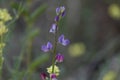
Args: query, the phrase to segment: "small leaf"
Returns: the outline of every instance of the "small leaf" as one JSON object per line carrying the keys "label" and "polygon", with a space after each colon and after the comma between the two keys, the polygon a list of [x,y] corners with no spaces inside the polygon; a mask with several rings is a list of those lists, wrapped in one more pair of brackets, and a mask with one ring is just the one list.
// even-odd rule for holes
{"label": "small leaf", "polygon": [[40,6],[31,14],[29,19],[27,19],[31,21],[29,22],[33,22],[46,10],[47,6],[48,5],[44,4]]}
{"label": "small leaf", "polygon": [[4,57],[1,57],[0,60],[0,70],[1,70],[3,65]]}
{"label": "small leaf", "polygon": [[40,30],[38,29],[33,29],[29,32],[28,37],[28,39],[34,39],[34,37],[35,37],[39,34]]}

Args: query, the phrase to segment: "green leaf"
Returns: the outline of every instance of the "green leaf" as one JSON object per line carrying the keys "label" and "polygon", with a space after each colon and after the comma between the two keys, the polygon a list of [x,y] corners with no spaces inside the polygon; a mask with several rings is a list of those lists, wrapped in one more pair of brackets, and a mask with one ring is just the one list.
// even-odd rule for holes
{"label": "green leaf", "polygon": [[16,18],[19,18],[20,15],[29,16],[29,14],[27,13],[29,13],[27,8],[26,7],[23,3],[23,1],[19,2],[21,3],[13,2],[11,2],[11,6],[13,9],[14,14]]}
{"label": "green leaf", "polygon": [[0,57],[0,70],[1,70],[3,65],[4,57]]}
{"label": "green leaf", "polygon": [[40,30],[38,28],[30,30],[29,34],[28,35],[28,39],[31,39],[29,40],[33,39],[39,34]]}
{"label": "green leaf", "polygon": [[47,7],[47,6],[48,5],[44,4],[40,6],[30,15],[30,19],[29,17],[30,22],[34,22],[44,11],[45,13],[45,11]]}

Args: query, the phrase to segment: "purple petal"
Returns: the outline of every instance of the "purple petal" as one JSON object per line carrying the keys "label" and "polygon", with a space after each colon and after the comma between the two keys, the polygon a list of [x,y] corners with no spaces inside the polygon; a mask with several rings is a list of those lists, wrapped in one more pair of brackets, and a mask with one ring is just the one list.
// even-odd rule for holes
{"label": "purple petal", "polygon": [[46,80],[47,76],[45,73],[41,73],[40,75],[42,80]]}
{"label": "purple petal", "polygon": [[53,24],[49,32],[54,33],[55,33],[57,26],[56,24]]}
{"label": "purple petal", "polygon": [[49,50],[51,50],[53,46],[52,45],[49,41],[47,44],[48,51]]}
{"label": "purple petal", "polygon": [[60,21],[59,20],[59,16],[56,16],[54,20],[56,22]]}
{"label": "purple petal", "polygon": [[58,38],[58,42],[61,43],[62,43],[64,39],[64,35],[62,35]]}
{"label": "purple petal", "polygon": [[62,44],[64,46],[68,45],[70,42],[68,39],[64,39],[64,35],[62,35],[58,38],[58,42]]}
{"label": "purple petal", "polygon": [[56,61],[59,62],[63,62],[64,56],[62,54],[58,53],[56,56]]}
{"label": "purple petal", "polygon": [[65,16],[65,12],[66,11],[62,12],[61,16],[64,17]]}
{"label": "purple petal", "polygon": [[52,45],[49,41],[47,44],[48,45],[42,45],[41,49],[43,52],[47,52],[51,50],[52,49]]}
{"label": "purple petal", "polygon": [[61,5],[60,10],[62,14],[65,10],[65,7],[63,6],[62,7]]}
{"label": "purple petal", "polygon": [[57,80],[56,75],[57,74],[51,74],[50,76],[52,80]]}
{"label": "purple petal", "polygon": [[47,45],[42,45],[41,50],[44,52],[48,52],[50,50],[45,46]]}
{"label": "purple petal", "polygon": [[61,10],[59,7],[57,8],[56,9],[56,14],[59,15]]}
{"label": "purple petal", "polygon": [[63,41],[62,44],[62,45],[66,46],[71,42],[67,39]]}
{"label": "purple petal", "polygon": [[56,78],[56,74],[51,74],[51,78]]}

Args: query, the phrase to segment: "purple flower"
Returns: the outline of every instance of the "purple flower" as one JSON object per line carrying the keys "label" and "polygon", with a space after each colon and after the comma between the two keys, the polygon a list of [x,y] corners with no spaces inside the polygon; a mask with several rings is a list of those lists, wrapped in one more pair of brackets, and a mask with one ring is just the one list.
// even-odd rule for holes
{"label": "purple flower", "polygon": [[58,17],[57,15],[54,20],[56,22],[58,22],[60,19],[59,15]]}
{"label": "purple flower", "polygon": [[61,15],[59,16],[64,17],[65,15],[65,7],[63,6],[59,8],[61,8]]}
{"label": "purple flower", "polygon": [[59,52],[56,56],[56,62],[63,62],[64,58],[65,57],[61,54]]}
{"label": "purple flower", "polygon": [[65,10],[65,7],[63,6],[62,7],[61,5],[60,10],[62,14]]}
{"label": "purple flower", "polygon": [[56,8],[56,14],[59,15],[61,11],[60,7]]}
{"label": "purple flower", "polygon": [[46,80],[47,76],[45,73],[41,73],[40,76],[42,80]]}
{"label": "purple flower", "polygon": [[54,33],[56,32],[57,24],[53,24],[49,32]]}
{"label": "purple flower", "polygon": [[51,74],[50,76],[52,80],[57,80],[56,75],[57,74]]}
{"label": "purple flower", "polygon": [[62,12],[61,17],[64,17],[65,16],[65,12],[66,11]]}
{"label": "purple flower", "polygon": [[64,11],[65,13],[65,7],[63,6],[56,8],[56,14],[59,15],[63,13]]}
{"label": "purple flower", "polygon": [[52,45],[49,41],[47,44],[48,45],[42,45],[41,50],[45,52],[47,52],[51,50],[53,46]]}
{"label": "purple flower", "polygon": [[58,38],[58,42],[62,44],[64,46],[68,45],[70,42],[68,39],[64,39],[64,35],[62,35]]}

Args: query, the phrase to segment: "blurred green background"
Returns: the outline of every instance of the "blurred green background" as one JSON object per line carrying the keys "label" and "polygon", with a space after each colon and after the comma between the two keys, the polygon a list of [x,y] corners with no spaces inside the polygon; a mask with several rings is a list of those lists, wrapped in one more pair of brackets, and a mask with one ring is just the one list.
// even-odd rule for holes
{"label": "blurred green background", "polygon": [[6,47],[4,50],[4,56],[5,60],[4,62],[2,76],[2,80],[41,80],[40,77],[40,73],[42,72],[46,72],[46,68],[50,66],[51,64],[51,54],[49,53],[43,53],[41,50],[41,45],[45,43],[49,40],[49,41],[53,41],[53,35],[49,33],[49,29],[54,21],[55,14],[56,16],[55,10],[58,5],[59,4],[64,5],[66,8],[66,14],[65,18],[61,20],[60,25],[59,34],[65,34],[66,37],[70,39],[71,42],[69,46],[66,47],[58,46],[57,51],[62,53],[65,55],[65,59],[63,63],[59,64],[61,71],[61,73],[59,77],[59,80],[120,80],[120,75],[119,77],[120,69],[120,0],[0,0],[0,8],[7,8],[13,18],[13,20],[7,23],[9,30],[9,31],[6,35],[5,41],[6,43]]}

